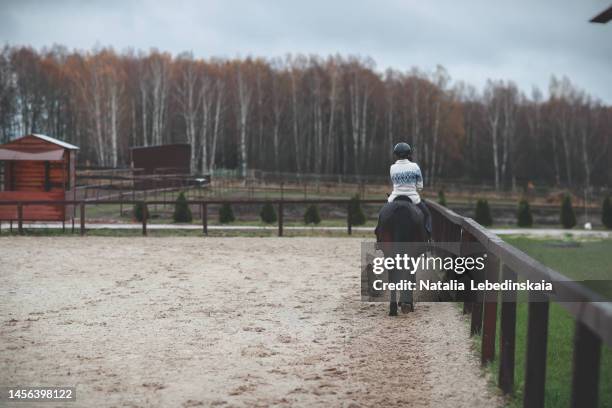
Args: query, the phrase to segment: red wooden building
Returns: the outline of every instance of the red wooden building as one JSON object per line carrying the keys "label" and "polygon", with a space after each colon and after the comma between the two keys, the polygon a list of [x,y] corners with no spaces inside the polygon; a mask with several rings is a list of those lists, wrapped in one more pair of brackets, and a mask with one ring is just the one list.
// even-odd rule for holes
{"label": "red wooden building", "polygon": [[[3,174],[0,195],[0,201],[33,200],[46,200],[59,201],[75,199],[75,186],[76,180],[75,171],[76,153],[78,147],[45,135],[35,134],[30,134],[0,146],[0,159],[3,163]],[[72,206],[51,205],[23,205],[23,219],[33,221],[60,221],[65,220],[71,216],[73,210]],[[0,205],[0,220],[16,220],[18,216],[17,206],[13,205]]]}

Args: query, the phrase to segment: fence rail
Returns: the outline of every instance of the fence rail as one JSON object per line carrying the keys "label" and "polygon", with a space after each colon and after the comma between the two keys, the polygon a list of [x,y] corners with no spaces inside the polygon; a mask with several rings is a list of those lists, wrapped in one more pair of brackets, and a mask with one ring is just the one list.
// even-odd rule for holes
{"label": "fence rail", "polygon": [[[572,407],[596,407],[602,342],[612,347],[612,303],[601,301],[602,297],[583,285],[576,284],[566,287],[564,293],[581,302],[564,302],[551,295],[531,295],[539,298],[529,298],[527,333],[527,352],[525,368],[525,388],[523,406],[528,407],[544,407],[547,335],[550,302],[556,302],[574,317],[575,329],[572,379]],[[432,201],[427,201],[432,214],[433,240],[440,242],[481,243],[489,258],[484,278],[490,281],[525,278],[550,282],[571,281],[567,277],[542,264],[510,245],[471,219],[460,215]],[[496,338],[498,307],[501,307],[500,320],[500,331],[498,385],[505,394],[512,394],[514,389],[516,314],[516,293],[500,297],[498,292],[488,291],[483,297],[466,299],[463,305],[464,312],[471,314],[471,334],[482,334],[481,360],[484,365],[494,360],[496,352]],[[252,205],[268,203],[278,206],[278,235],[283,236],[284,206],[298,204],[331,204],[347,206],[347,214],[351,199],[315,199],[303,200],[285,199],[279,200],[189,200],[187,204],[199,206],[202,216],[202,233],[208,235],[208,206],[226,203]],[[135,205],[174,205],[175,201],[117,200],[68,200],[64,201],[0,201],[0,205],[16,205],[19,232],[23,233],[23,207],[32,205],[74,206],[79,209],[80,233],[85,234],[85,220],[86,206],[106,204]],[[359,200],[363,204],[383,204],[385,200]],[[142,220],[142,234],[147,235],[147,216]],[[347,234],[352,232],[351,217],[347,216]]]}

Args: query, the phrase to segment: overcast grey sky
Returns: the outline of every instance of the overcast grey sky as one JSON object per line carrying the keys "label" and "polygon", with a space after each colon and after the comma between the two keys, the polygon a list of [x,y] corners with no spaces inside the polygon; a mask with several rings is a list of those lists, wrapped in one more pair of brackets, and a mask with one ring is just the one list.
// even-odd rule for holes
{"label": "overcast grey sky", "polygon": [[409,0],[362,1],[358,0],[276,0],[176,1],[116,0],[98,1],[54,0],[50,1],[0,0],[0,41],[13,45],[31,45],[38,48],[56,43],[80,49],[112,45],[118,52],[128,47],[146,50],[152,47],[171,52],[192,51],[198,57],[281,56],[290,53],[359,55],[373,57],[380,72],[389,67],[405,71],[413,66],[432,71],[438,63],[445,66],[454,80],[463,80],[481,88],[487,78],[514,80],[528,94],[534,84],[546,92],[551,75],[567,75],[575,84],[612,105],[612,22],[605,25],[587,23],[589,19],[610,5],[609,0],[441,0],[437,1]]}

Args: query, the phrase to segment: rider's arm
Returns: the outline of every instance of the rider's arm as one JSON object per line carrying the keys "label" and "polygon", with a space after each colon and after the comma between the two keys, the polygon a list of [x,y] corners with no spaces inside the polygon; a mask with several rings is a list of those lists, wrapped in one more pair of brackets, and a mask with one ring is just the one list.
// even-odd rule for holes
{"label": "rider's arm", "polygon": [[423,188],[423,179],[420,167],[419,168],[417,164],[417,180],[416,187],[418,191],[422,190]]}

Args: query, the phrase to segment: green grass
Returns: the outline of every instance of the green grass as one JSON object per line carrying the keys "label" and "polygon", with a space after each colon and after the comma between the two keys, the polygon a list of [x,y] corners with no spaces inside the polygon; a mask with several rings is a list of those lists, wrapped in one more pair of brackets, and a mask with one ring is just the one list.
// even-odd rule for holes
{"label": "green grass", "polygon": [[[594,279],[595,274],[600,279],[612,279],[612,264],[611,260],[612,240],[584,241],[578,242],[576,247],[557,246],[569,241],[532,239],[521,237],[510,237],[505,240],[541,262],[574,279]],[[547,356],[546,391],[546,407],[565,407],[570,406],[572,373],[573,341],[575,323],[573,317],[560,306],[552,302],[550,307]],[[515,387],[515,396],[507,402],[510,407],[521,407],[523,398],[527,331],[528,303],[517,303]],[[599,407],[612,407],[612,349],[604,345],[602,349],[599,389]],[[499,361],[497,357],[490,367],[496,382],[499,366]],[[498,315],[497,344],[499,344],[500,320]]]}
{"label": "green grass", "polygon": [[506,241],[527,253],[544,264],[575,280],[584,281],[584,285],[604,296],[612,301],[612,264],[611,260],[612,246],[612,240],[575,240],[568,238],[564,240],[551,240],[533,239],[513,237]]}

